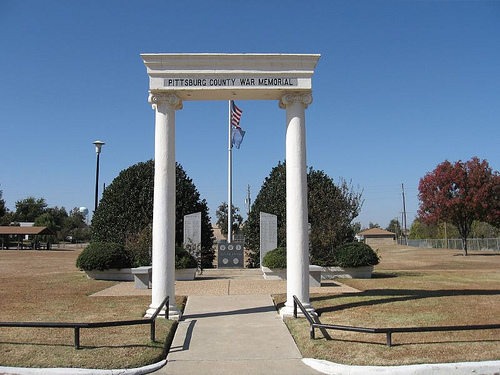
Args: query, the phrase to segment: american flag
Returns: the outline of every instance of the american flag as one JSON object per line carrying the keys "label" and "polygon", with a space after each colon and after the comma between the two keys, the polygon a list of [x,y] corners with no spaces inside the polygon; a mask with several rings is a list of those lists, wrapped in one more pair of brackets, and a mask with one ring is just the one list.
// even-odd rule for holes
{"label": "american flag", "polygon": [[241,129],[241,128],[239,125],[241,117],[242,111],[242,110],[238,108],[234,102],[235,101],[231,101],[231,125],[236,128]]}
{"label": "american flag", "polygon": [[245,131],[239,125],[242,113],[242,110],[237,107],[233,100],[231,102],[231,142],[232,146],[235,146],[239,149],[245,135]]}

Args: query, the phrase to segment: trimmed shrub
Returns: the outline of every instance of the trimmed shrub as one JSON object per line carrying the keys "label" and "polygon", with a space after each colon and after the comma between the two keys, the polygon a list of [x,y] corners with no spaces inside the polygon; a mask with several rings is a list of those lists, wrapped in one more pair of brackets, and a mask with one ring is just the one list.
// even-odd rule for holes
{"label": "trimmed shrub", "polygon": [[132,264],[130,256],[124,249],[122,245],[114,243],[95,242],[88,245],[77,258],[76,265],[79,269],[87,271],[97,270],[102,271],[108,269],[114,269],[129,268]]}
{"label": "trimmed shrub", "polygon": [[[135,241],[144,229],[151,225],[153,217],[154,171],[154,160],[136,164],[122,171],[103,192],[101,200],[92,218],[92,229],[91,242],[111,242],[125,244],[131,241]],[[213,268],[212,262],[215,257],[213,247],[213,234],[207,202],[202,199],[192,180],[184,170],[180,164],[176,163],[176,185],[175,242],[176,246],[182,246],[183,238],[184,216],[196,212],[202,212],[201,229],[201,246],[203,268]],[[143,246],[140,252],[145,255]],[[144,262],[142,254],[139,261]]]}
{"label": "trimmed shrub", "polygon": [[197,268],[198,264],[196,260],[189,252],[185,250],[181,247],[176,247],[175,252],[175,267],[176,269]]}
{"label": "trimmed shrub", "polygon": [[286,247],[280,247],[270,251],[264,256],[263,261],[263,266],[272,269],[285,269],[287,266],[286,257],[287,259],[286,251]]}
{"label": "trimmed shrub", "polygon": [[343,245],[335,249],[333,253],[333,263],[329,266],[336,266],[345,268],[349,267],[356,268],[354,267],[373,266],[379,263],[379,258],[376,252],[367,244],[359,242],[352,242]]}
{"label": "trimmed shrub", "polygon": [[148,266],[152,264],[152,225],[150,224],[145,228],[136,236],[131,235],[126,239],[125,246],[125,251],[130,255],[132,262],[132,266],[135,267]]}

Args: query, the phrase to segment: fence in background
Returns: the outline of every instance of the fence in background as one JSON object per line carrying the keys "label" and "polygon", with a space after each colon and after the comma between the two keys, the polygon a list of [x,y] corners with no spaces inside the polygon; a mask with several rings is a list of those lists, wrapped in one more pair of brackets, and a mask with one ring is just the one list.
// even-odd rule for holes
{"label": "fence in background", "polygon": [[[462,239],[418,239],[416,240],[412,239],[408,240],[408,246],[424,248],[436,248],[464,250],[463,249]],[[500,251],[500,238],[472,238],[467,240],[467,246],[468,250],[487,251]],[[401,244],[405,244],[404,241],[397,240]]]}

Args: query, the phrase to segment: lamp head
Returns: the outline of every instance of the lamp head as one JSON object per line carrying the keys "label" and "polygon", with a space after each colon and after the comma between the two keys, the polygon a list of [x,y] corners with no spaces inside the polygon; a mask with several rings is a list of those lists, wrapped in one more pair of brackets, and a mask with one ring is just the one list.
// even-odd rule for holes
{"label": "lamp head", "polygon": [[96,149],[96,153],[99,154],[100,154],[101,150],[101,147],[106,144],[105,143],[101,141],[97,140],[96,141],[92,143],[95,145]]}

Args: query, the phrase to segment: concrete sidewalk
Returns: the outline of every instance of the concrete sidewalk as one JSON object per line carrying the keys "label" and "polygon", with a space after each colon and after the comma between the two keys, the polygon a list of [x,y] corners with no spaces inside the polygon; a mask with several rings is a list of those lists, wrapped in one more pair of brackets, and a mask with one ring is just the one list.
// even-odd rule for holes
{"label": "concrete sidewalk", "polygon": [[240,375],[253,374],[299,374],[303,375],[321,374],[302,362],[302,357],[295,343],[276,310],[270,295],[250,295],[221,295],[189,296],[182,320],[180,321],[168,356],[166,365],[154,373],[171,375],[186,374],[236,374]]}

